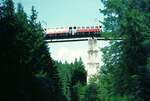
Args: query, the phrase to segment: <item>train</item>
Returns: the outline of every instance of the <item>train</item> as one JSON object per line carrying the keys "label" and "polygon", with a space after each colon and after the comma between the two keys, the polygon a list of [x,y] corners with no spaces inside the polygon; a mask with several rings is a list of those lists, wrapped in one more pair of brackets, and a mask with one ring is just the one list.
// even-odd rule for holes
{"label": "train", "polygon": [[72,27],[66,27],[52,28],[45,29],[46,35],[47,38],[51,39],[62,38],[67,38],[65,37],[69,38],[73,38],[82,37],[80,38],[85,37],[96,37],[100,36],[100,32],[102,32],[101,26],[88,26],[84,27],[86,26],[79,27],[76,26]]}

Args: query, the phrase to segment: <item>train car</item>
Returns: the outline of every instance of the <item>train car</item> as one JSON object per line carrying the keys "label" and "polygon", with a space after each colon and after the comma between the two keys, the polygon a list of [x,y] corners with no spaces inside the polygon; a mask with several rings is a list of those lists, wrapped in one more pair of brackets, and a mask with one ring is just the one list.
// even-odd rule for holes
{"label": "train car", "polygon": [[92,32],[90,33],[94,32],[96,33],[97,32],[101,32],[101,26],[90,26],[92,27],[86,26],[88,27],[78,27],[76,31],[77,32],[81,33]]}
{"label": "train car", "polygon": [[69,28],[67,27],[59,27],[55,28],[48,28],[46,31],[46,38],[51,39],[64,38],[65,38],[69,31]]}
{"label": "train car", "polygon": [[49,35],[59,34],[68,33],[69,31],[68,27],[61,27],[59,28],[51,28],[47,29],[46,33]]}
{"label": "train car", "polygon": [[67,38],[71,37],[69,38],[78,37],[94,37],[99,36],[99,35],[102,30],[101,31],[101,26],[88,26],[84,27],[86,26],[81,27],[77,27],[76,26],[72,27],[66,27],[52,28],[48,28],[46,31],[47,36],[48,36],[53,39],[53,38],[57,38],[57,37],[62,38],[69,37]]}

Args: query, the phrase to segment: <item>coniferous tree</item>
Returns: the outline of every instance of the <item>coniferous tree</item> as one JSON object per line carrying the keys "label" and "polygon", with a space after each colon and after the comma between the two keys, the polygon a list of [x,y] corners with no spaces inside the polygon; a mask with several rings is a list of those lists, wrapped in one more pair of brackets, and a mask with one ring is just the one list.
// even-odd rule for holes
{"label": "coniferous tree", "polygon": [[41,26],[39,22],[38,24],[36,20],[37,18],[37,14],[34,8],[32,8],[32,14],[30,18],[31,19],[28,19],[26,13],[25,13],[21,4],[18,4],[18,7],[16,13],[14,8],[13,1],[11,0],[4,0],[0,6],[0,19],[0,47],[1,45],[0,53],[0,57],[1,73],[2,87],[1,91],[2,95],[1,99],[4,101],[8,101],[13,100],[18,101],[22,100],[23,101],[50,101],[48,100],[55,101],[60,101],[65,100],[65,98],[61,92],[60,90],[59,83],[59,78],[57,72],[57,67],[54,66],[54,62],[50,56],[48,47],[44,40],[44,34]]}
{"label": "coniferous tree", "polygon": [[82,90],[82,86],[83,88],[86,84],[86,72],[84,68],[83,62],[82,62],[81,58],[80,58],[79,62],[76,58],[74,63],[70,63],[70,64],[66,62],[64,64],[60,62],[56,62],[56,64],[58,67],[59,75],[61,79],[61,81],[63,92],[67,99],[67,101],[80,101],[81,98],[79,98],[83,95],[80,96],[80,91]]}
{"label": "coniferous tree", "polygon": [[72,66],[71,82],[70,91],[71,89],[71,101],[79,101],[80,97],[78,90],[78,84],[82,84],[80,85],[85,86],[86,84],[86,76],[87,76],[86,72],[84,68],[84,66],[82,62],[81,57],[78,62],[76,58],[75,61],[73,65],[72,64],[73,68]]}
{"label": "coniferous tree", "polygon": [[[104,2],[105,9],[102,10],[102,13],[107,16],[105,20],[104,24],[106,28],[106,31],[110,31],[114,32],[119,35],[118,36],[123,38],[124,40],[118,42],[118,41],[115,42],[109,47],[104,50],[104,67],[103,65],[100,79],[101,77],[103,87],[101,88],[106,88],[108,89],[103,89],[107,92],[105,96],[107,97],[107,95],[111,96],[115,96],[119,98],[118,95],[123,97],[124,100],[131,101],[148,101],[149,97],[148,95],[150,90],[149,87],[149,79],[150,81],[149,74],[149,70],[147,67],[149,52],[148,53],[149,47],[148,48],[149,42],[149,37],[148,39],[149,33],[149,23],[147,23],[149,20],[149,6],[148,6],[150,2],[146,0],[137,0],[139,1],[133,0],[102,0],[103,4]],[[109,100],[111,101],[110,97],[109,97],[105,100]],[[110,93],[109,91],[110,88]]]}
{"label": "coniferous tree", "polygon": [[0,54],[1,67],[2,83],[2,88],[1,92],[3,95],[1,96],[8,100],[11,99],[15,99],[15,95],[13,95],[17,93],[17,76],[18,76],[16,71],[18,68],[18,63],[17,58],[14,53],[16,52],[15,49],[15,43],[14,43],[16,32],[16,25],[15,27],[16,19],[15,15],[14,6],[12,0],[6,0],[2,2],[2,7],[1,5],[2,10],[1,13],[2,11],[0,22],[0,47],[1,45]]}

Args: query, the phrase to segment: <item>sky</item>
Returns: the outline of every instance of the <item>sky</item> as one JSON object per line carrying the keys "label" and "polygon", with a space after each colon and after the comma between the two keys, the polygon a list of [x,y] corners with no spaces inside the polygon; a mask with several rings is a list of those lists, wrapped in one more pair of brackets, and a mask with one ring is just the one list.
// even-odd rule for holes
{"label": "sky", "polygon": [[[63,42],[59,43],[60,42],[56,43],[49,43],[51,54],[52,57],[56,60],[64,62],[67,60],[67,62],[71,63],[72,62],[73,62],[75,58],[79,59],[81,57],[83,61],[85,66],[87,66],[88,56],[88,52],[87,54],[89,46],[88,45],[88,41],[79,42],[75,41],[77,42],[65,42],[61,43]],[[101,49],[106,46],[108,45],[108,41],[98,41],[97,45],[98,51],[99,49],[98,54],[99,54],[98,59],[100,63],[100,67],[103,64],[102,59],[102,54]]]}
{"label": "sky", "polygon": [[24,7],[25,11],[29,14],[31,13],[31,9],[32,5],[36,7],[35,8],[38,12],[38,20],[44,25],[48,27],[55,27],[76,26],[84,26],[95,25],[99,24],[98,21],[98,20],[103,19],[103,16],[99,13],[99,9],[103,8],[102,3],[99,1],[101,0],[14,0],[15,2],[16,3],[21,2]]}
{"label": "sky", "polygon": [[[25,11],[30,16],[32,4],[38,12],[38,21],[40,21],[43,26],[43,27],[50,28],[62,27],[75,26],[86,26],[101,25],[99,22],[99,20],[103,21],[103,15],[101,14],[100,13],[99,9],[103,9],[103,6],[100,0],[14,0],[16,5],[18,2],[22,3],[23,6]],[[53,59],[58,60],[63,62],[65,61],[69,62],[69,63],[74,61],[75,58],[77,58],[81,57],[86,66],[87,58],[88,42],[86,41],[83,42],[78,42],[58,43],[49,43],[50,51],[51,55]],[[108,44],[108,42],[103,41],[99,41],[98,44],[99,49],[100,49]],[[100,60],[102,58],[101,55],[103,53],[99,52],[100,58]],[[100,61],[101,63],[99,64],[102,64],[101,60]]]}

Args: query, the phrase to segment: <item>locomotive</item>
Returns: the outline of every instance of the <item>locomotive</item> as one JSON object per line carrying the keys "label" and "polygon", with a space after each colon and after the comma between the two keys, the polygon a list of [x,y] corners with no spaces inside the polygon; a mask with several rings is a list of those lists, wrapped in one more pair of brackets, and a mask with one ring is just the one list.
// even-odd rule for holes
{"label": "locomotive", "polygon": [[83,27],[85,26],[81,27],[77,27],[75,26],[73,27],[66,27],[54,28],[50,28],[46,29],[46,38],[50,39],[65,38],[77,38],[81,37],[79,38],[88,37],[100,37],[100,32],[102,32],[101,26],[89,26]]}

